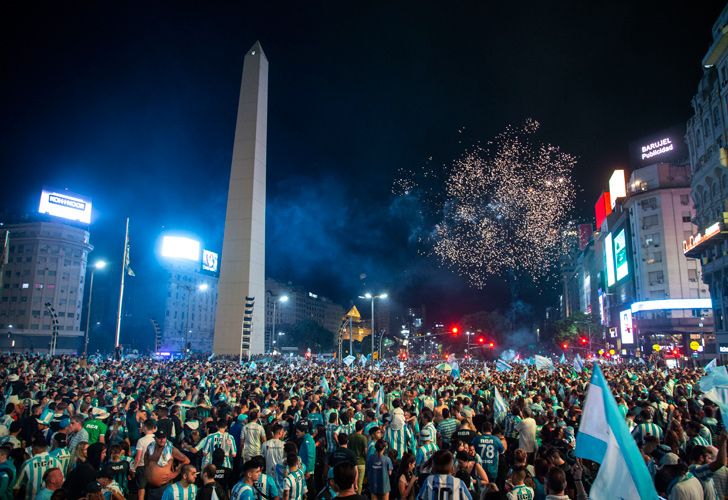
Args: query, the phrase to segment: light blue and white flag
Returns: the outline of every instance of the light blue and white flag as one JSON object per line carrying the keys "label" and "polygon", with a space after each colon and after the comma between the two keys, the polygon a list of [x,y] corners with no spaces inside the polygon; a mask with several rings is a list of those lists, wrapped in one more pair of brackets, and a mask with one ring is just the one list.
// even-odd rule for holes
{"label": "light blue and white flag", "polygon": [[501,359],[496,360],[496,370],[500,372],[504,372],[512,370],[512,366],[508,363]]}
{"label": "light blue and white flag", "polygon": [[565,364],[567,361],[567,360],[564,353],[562,353],[559,361],[561,364]]}
{"label": "light blue and white flag", "polygon": [[360,356],[359,361],[361,366],[364,367],[366,366],[368,359],[362,354],[360,354]]}
{"label": "light blue and white flag", "polygon": [[525,370],[521,375],[520,380],[522,384],[526,384],[528,378],[529,370],[527,366]]}
{"label": "light blue and white flag", "polygon": [[456,379],[460,377],[460,371],[459,364],[455,360],[452,365],[452,369],[450,375],[454,378]]}
{"label": "light blue and white flag", "polygon": [[714,358],[704,367],[706,373],[709,373],[714,370],[717,366],[717,358]]}
{"label": "light blue and white flag", "polygon": [[703,397],[707,398],[717,404],[720,410],[721,416],[724,426],[728,423],[728,372],[725,366],[720,365],[700,379],[699,384],[700,389],[703,393]]}
{"label": "light blue and white flag", "polygon": [[327,379],[325,375],[323,375],[321,379],[320,386],[323,390],[326,395],[330,395],[331,392],[329,384]]}
{"label": "light blue and white flag", "polygon": [[380,383],[380,385],[375,398],[376,410],[377,419],[380,415],[380,410],[381,406],[385,403],[385,396],[383,388],[384,387]]}
{"label": "light blue and white flag", "polygon": [[575,455],[601,464],[599,471],[590,491],[590,499],[596,500],[622,498],[659,499],[647,467],[619,409],[599,366],[595,365],[586,397],[580,426],[577,434]]}
{"label": "light blue and white flag", "polygon": [[552,372],[555,368],[552,359],[538,355],[534,355],[534,363],[537,369],[544,369]]}
{"label": "light blue and white flag", "polygon": [[249,368],[249,372],[253,373],[257,371],[257,363],[254,361],[250,363]]}
{"label": "light blue and white flag", "polygon": [[355,356],[351,355],[349,355],[342,359],[344,364],[348,367],[350,367],[356,359]]}
{"label": "light blue and white flag", "polygon": [[495,391],[493,406],[494,412],[494,422],[499,425],[505,418],[508,412],[508,405],[502,397],[496,386]]}
{"label": "light blue and white flag", "polygon": [[584,365],[583,361],[578,353],[575,357],[573,362],[573,366],[574,370],[578,373],[582,372],[584,369]]}

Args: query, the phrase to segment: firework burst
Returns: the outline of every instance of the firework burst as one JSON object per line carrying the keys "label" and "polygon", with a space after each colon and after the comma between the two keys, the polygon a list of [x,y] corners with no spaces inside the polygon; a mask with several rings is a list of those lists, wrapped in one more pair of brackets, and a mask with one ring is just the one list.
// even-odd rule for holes
{"label": "firework burst", "polygon": [[[572,171],[577,159],[555,146],[537,141],[535,135],[540,125],[534,120],[528,120],[520,127],[509,127],[486,145],[472,148],[447,168],[444,185],[444,194],[437,223],[430,237],[431,249],[443,264],[453,268],[475,286],[482,287],[490,276],[512,273],[526,273],[535,279],[548,275],[557,265],[561,247],[563,229],[567,224],[575,196]],[[398,186],[409,194],[416,188],[416,182],[410,178]]]}

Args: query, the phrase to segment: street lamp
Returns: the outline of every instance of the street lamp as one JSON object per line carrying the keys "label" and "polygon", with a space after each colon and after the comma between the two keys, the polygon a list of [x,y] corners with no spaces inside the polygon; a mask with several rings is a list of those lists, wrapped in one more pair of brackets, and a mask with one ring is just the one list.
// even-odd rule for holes
{"label": "street lamp", "polygon": [[383,293],[375,295],[368,292],[358,298],[362,299],[366,299],[371,301],[371,330],[372,352],[372,359],[374,356],[375,349],[374,328],[374,303],[375,299],[385,299],[388,297],[388,293]]}
{"label": "street lamp", "polygon": [[[187,303],[186,320],[184,340],[183,350],[186,352],[188,348],[189,342],[189,335],[191,332],[191,301],[193,289],[191,285],[185,284],[181,285],[181,287],[187,291]],[[199,283],[195,288],[196,291],[204,292],[209,289],[209,285],[206,283]]]}
{"label": "street lamp", "polygon": [[277,303],[284,303],[288,302],[289,298],[287,295],[276,295],[269,291],[267,292],[273,299],[272,324],[271,322],[270,335],[269,339],[271,346],[275,343],[274,336],[275,338],[276,320],[276,313]]}
{"label": "street lamp", "polygon": [[106,261],[100,260],[94,263],[91,267],[91,273],[89,287],[89,294],[87,306],[87,318],[84,339],[83,360],[87,359],[91,313],[92,298],[95,270],[103,270],[107,265]]}

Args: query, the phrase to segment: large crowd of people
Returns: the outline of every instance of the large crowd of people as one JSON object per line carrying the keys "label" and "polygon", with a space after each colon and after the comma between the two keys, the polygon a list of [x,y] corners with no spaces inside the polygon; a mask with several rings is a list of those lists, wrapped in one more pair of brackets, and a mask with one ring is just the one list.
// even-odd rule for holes
{"label": "large crowd of people", "polygon": [[[0,498],[50,499],[283,500],[339,499],[344,500],[468,500],[472,499],[559,500],[588,498],[600,464],[577,458],[574,450],[591,369],[576,372],[571,365],[556,363],[550,371],[515,364],[512,370],[498,371],[493,363],[461,364],[458,375],[438,368],[435,363],[352,365],[269,359],[242,363],[201,359],[163,362],[146,359],[127,361],[100,360],[87,365],[78,358],[13,354],[0,357],[0,379],[4,412],[0,420]],[[717,405],[702,397],[698,384],[704,369],[613,363],[601,367],[659,493],[670,500],[721,499],[727,495],[726,436]],[[496,388],[509,407],[503,419],[493,408]]]}

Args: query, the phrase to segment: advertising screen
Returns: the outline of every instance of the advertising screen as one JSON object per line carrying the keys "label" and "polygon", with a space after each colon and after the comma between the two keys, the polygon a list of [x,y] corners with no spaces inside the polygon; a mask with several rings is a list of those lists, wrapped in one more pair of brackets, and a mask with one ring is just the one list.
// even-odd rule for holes
{"label": "advertising screen", "polygon": [[687,148],[684,139],[685,133],[685,129],[684,125],[677,125],[654,134],[635,141],[630,144],[630,152],[631,162],[634,167],[638,167],[665,162],[677,161],[684,159],[687,155]]}
{"label": "advertising screen", "polygon": [[605,264],[607,276],[607,286],[611,286],[615,284],[616,281],[615,276],[614,255],[613,250],[612,234],[608,233],[606,237],[604,242],[605,256]]}
{"label": "advertising screen", "polygon": [[622,198],[626,197],[626,191],[625,174],[624,170],[620,169],[614,171],[609,181],[609,187],[610,199],[611,207],[614,208],[618,198]]}
{"label": "advertising screen", "polygon": [[202,255],[202,270],[210,272],[215,274],[218,270],[218,254],[214,252],[204,249]]}
{"label": "advertising screen", "polygon": [[621,229],[614,237],[614,255],[616,267],[616,280],[619,281],[626,277],[629,273],[629,268],[627,254],[625,230]]}
{"label": "advertising screen", "polygon": [[620,328],[621,338],[622,344],[634,344],[634,336],[632,320],[632,314],[631,309],[627,309],[620,312]]}
{"label": "advertising screen", "polygon": [[90,199],[73,193],[62,191],[55,191],[44,188],[41,195],[38,213],[46,214],[66,219],[80,222],[86,224],[90,224],[91,218],[92,204]]}
{"label": "advertising screen", "polygon": [[163,257],[196,261],[200,261],[200,242],[187,237],[175,236],[163,236],[161,253]]}

